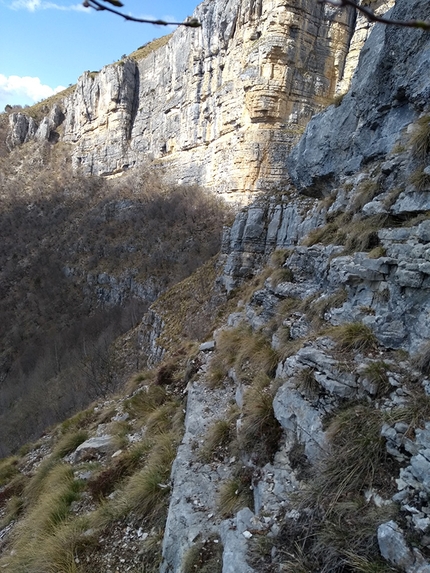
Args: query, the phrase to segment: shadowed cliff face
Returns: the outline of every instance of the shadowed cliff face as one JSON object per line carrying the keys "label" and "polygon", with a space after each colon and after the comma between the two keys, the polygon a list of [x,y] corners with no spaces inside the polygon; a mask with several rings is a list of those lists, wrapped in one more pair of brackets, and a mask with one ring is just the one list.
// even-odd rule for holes
{"label": "shadowed cliff face", "polygon": [[[280,0],[211,0],[202,3],[194,14],[202,23],[202,29],[178,29],[166,44],[139,61],[129,58],[103,68],[99,73],[85,72],[79,80],[75,91],[63,103],[64,118],[58,133],[61,140],[73,144],[73,163],[87,174],[106,174],[120,172],[151,158],[164,169],[173,182],[201,184],[220,192],[250,191],[280,187],[286,176],[285,157],[311,116],[329,103],[340,80],[347,81],[343,72],[356,17],[350,10],[335,11],[312,0],[301,0],[290,5]],[[15,116],[11,123],[11,144],[20,143],[30,138],[49,139],[63,118],[60,114],[45,119],[38,125]]]}
{"label": "shadowed cliff face", "polygon": [[[288,159],[290,177],[298,189],[316,196],[330,192],[330,181],[344,175],[351,175],[373,160],[386,158],[399,142],[409,125],[429,109],[429,87],[427,70],[430,51],[428,35],[417,29],[407,29],[389,26],[378,26],[365,45],[360,56],[360,63],[349,90],[338,109],[333,106],[324,113],[312,118],[301,140]],[[407,4],[398,2],[392,13],[392,19],[402,20],[426,18],[428,13],[428,3],[422,0],[413,0]]]}

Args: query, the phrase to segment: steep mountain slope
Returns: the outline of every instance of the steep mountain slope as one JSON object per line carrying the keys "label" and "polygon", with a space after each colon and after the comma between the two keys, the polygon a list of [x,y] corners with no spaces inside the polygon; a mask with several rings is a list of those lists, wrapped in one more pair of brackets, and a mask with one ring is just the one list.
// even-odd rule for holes
{"label": "steep mountain slope", "polygon": [[[295,185],[284,180],[281,191],[262,194],[225,229],[220,256],[155,300],[135,333],[155,367],[138,373],[119,397],[98,403],[44,436],[39,443],[0,464],[1,566],[10,571],[92,572],[96,571],[229,572],[352,573],[386,572],[427,573],[430,569],[430,459],[430,366],[429,351],[430,225],[429,218],[430,104],[428,75],[420,72],[429,61],[430,37],[420,31],[376,27],[366,44],[349,94],[312,120],[287,162]],[[393,18],[429,18],[428,3],[423,0],[398,0]],[[201,345],[202,322],[213,334]]]}

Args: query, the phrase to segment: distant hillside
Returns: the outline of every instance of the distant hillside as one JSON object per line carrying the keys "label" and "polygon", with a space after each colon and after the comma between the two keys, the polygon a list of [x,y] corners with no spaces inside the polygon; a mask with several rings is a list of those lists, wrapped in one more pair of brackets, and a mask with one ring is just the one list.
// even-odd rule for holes
{"label": "distant hillside", "polygon": [[66,156],[47,146],[38,147],[30,144],[4,158],[0,205],[0,340],[1,379],[0,418],[1,428],[0,455],[4,455],[27,440],[36,437],[45,427],[86,404],[89,400],[118,388],[125,375],[115,365],[110,346],[115,338],[137,324],[148,306],[162,291],[190,274],[219,250],[222,228],[227,212],[223,203],[195,188],[166,188],[155,175],[142,169],[118,180],[82,177],[71,172]]}

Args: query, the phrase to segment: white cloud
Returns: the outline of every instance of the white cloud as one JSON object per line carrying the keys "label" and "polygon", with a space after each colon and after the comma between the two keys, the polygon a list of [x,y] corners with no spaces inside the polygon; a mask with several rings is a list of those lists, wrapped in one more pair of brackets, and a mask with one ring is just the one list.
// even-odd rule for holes
{"label": "white cloud", "polygon": [[38,77],[32,77],[6,76],[0,73],[0,101],[6,101],[11,104],[19,103],[23,98],[27,98],[34,102],[44,99],[66,88],[62,86],[59,86],[54,89],[47,85],[42,84]]}
{"label": "white cloud", "polygon": [[66,11],[89,11],[81,4],[66,5],[56,4],[58,3],[42,0],[15,0],[11,3],[10,8],[17,10],[24,9],[33,12],[37,10],[43,10],[52,9]]}

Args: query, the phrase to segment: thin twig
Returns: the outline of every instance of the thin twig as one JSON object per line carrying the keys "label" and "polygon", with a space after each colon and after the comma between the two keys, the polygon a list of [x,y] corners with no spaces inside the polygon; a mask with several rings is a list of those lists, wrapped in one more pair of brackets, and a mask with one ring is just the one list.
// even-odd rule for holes
{"label": "thin twig", "polygon": [[371,21],[389,25],[399,26],[411,28],[418,28],[426,31],[430,31],[430,21],[411,20],[407,21],[397,20],[393,20],[376,15],[373,11],[366,7],[359,5],[353,0],[318,0],[319,3],[325,3],[333,6],[340,7],[350,6],[362,13]]}
{"label": "thin twig", "polygon": [[103,5],[97,0],[84,0],[83,4],[85,8],[86,7],[90,7],[98,11],[107,11],[123,18],[128,21],[131,21],[141,23],[147,23],[157,25],[166,26],[173,25],[180,26],[184,26],[194,28],[201,27],[200,23],[197,19],[193,18],[183,22],[168,22],[161,20],[155,20],[139,18],[123,13],[117,10],[107,6]]}

